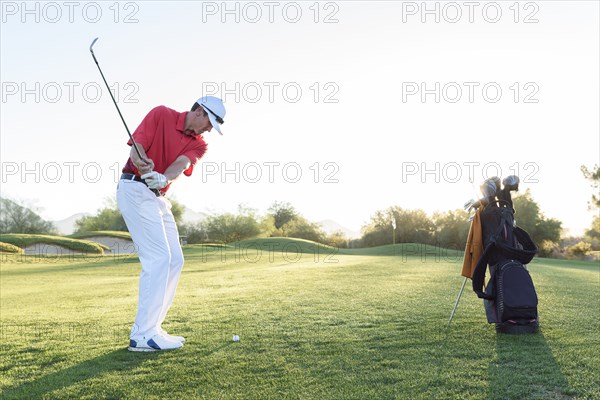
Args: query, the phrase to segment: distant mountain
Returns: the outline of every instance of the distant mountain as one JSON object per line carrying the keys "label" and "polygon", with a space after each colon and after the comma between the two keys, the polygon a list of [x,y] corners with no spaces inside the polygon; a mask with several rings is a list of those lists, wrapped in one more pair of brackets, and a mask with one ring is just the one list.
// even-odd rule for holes
{"label": "distant mountain", "polygon": [[86,213],[78,213],[66,218],[61,220],[55,221],[51,221],[55,226],[58,230],[59,234],[66,235],[72,234],[75,230],[75,222],[79,219],[85,216],[91,216],[94,214]]}
{"label": "distant mountain", "polygon": [[197,212],[190,209],[186,207],[183,214],[183,221],[186,223],[194,223],[202,221],[207,218],[211,214],[204,212]]}
{"label": "distant mountain", "polygon": [[360,238],[361,235],[360,232],[354,231],[347,228],[332,220],[323,220],[318,222],[322,227],[327,234],[331,234],[340,231],[348,238],[351,239]]}

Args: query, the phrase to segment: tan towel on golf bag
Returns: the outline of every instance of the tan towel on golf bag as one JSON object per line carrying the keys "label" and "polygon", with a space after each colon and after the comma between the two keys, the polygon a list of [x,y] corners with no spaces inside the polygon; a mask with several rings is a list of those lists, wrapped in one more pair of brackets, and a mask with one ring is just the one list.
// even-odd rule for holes
{"label": "tan towel on golf bag", "polygon": [[480,213],[481,215],[481,206],[476,212],[471,223],[465,249],[463,264],[461,275],[468,278],[472,278],[473,273],[477,264],[483,253],[483,243]]}

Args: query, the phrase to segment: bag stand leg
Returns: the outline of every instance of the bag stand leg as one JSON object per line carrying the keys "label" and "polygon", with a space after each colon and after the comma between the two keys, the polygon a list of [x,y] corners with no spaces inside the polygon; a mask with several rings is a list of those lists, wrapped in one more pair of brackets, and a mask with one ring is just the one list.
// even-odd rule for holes
{"label": "bag stand leg", "polygon": [[461,296],[463,292],[467,279],[467,277],[465,277],[462,284],[461,288],[458,295],[453,309],[449,320],[448,325],[450,325],[456,310]]}

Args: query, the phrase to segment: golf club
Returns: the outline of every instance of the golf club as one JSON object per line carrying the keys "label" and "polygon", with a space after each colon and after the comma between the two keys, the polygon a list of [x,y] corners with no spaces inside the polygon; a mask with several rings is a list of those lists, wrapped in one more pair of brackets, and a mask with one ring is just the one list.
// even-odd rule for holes
{"label": "golf club", "polygon": [[504,189],[508,189],[510,191],[518,191],[518,189],[520,181],[519,177],[515,175],[510,175],[503,179],[502,183],[504,187]]}
{"label": "golf club", "polygon": [[141,156],[140,152],[134,139],[133,138],[117,104],[108,84],[100,67],[93,50],[93,45],[97,42],[98,38],[97,36],[90,45],[89,49],[94,60],[99,70],[103,80],[107,88],[109,93],[123,123],[132,142],[134,148],[135,148],[136,152],[140,159],[145,160],[145,158]]}
{"label": "golf club", "polygon": [[500,178],[495,176],[490,178],[486,179],[480,187],[481,192],[487,202],[487,203],[491,203],[498,190],[500,190]]}
{"label": "golf club", "polygon": [[[469,211],[478,209],[481,205],[486,205],[494,201],[494,198],[500,189],[500,178],[495,176],[485,180],[480,186],[480,190],[483,196],[483,197],[478,200],[472,199],[468,200],[463,206],[465,211]],[[515,185],[514,179],[507,181],[510,178],[516,178],[516,184],[518,188],[518,177],[514,176],[510,176],[505,179],[508,183],[510,185]],[[516,190],[515,188],[510,190]]]}
{"label": "golf club", "polygon": [[512,197],[510,193],[512,191],[518,191],[518,187],[520,182],[519,177],[515,175],[511,175],[507,177],[502,181],[504,187],[502,190],[498,191],[497,196],[498,200],[502,201],[509,205],[512,209],[513,205]]}

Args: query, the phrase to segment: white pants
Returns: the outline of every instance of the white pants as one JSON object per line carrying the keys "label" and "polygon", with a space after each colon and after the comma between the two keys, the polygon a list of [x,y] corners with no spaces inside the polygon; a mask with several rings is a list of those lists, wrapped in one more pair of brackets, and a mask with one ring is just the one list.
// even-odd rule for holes
{"label": "white pants", "polygon": [[184,261],[179,239],[178,230],[171,209],[171,203],[164,197],[156,197],[144,183],[128,180],[119,180],[117,192],[117,203],[132,237],[133,241],[137,248],[142,268],[139,281],[139,288],[138,307],[135,321],[130,334],[131,339],[150,338],[159,332],[162,324],[172,303],[180,276]]}

